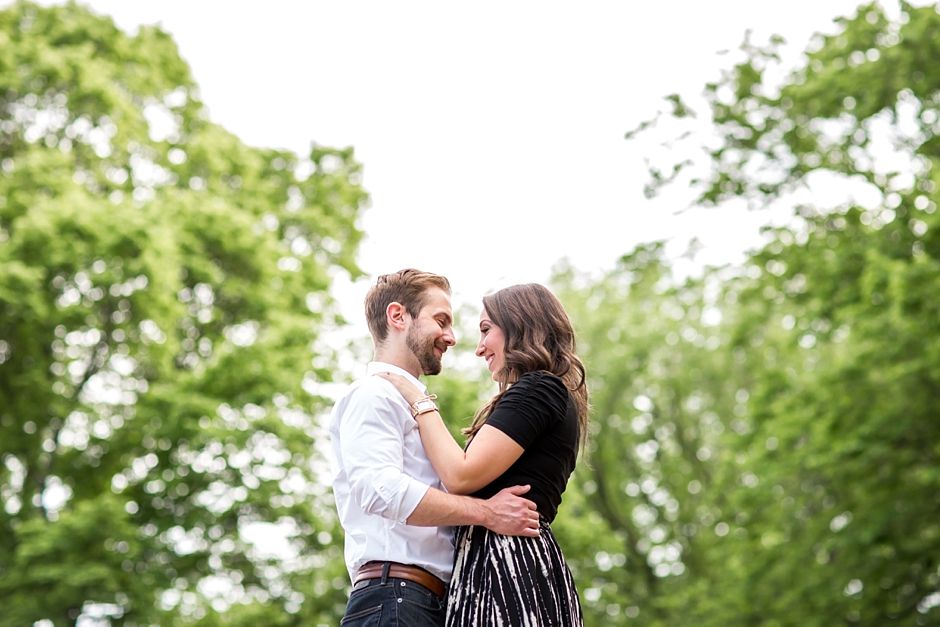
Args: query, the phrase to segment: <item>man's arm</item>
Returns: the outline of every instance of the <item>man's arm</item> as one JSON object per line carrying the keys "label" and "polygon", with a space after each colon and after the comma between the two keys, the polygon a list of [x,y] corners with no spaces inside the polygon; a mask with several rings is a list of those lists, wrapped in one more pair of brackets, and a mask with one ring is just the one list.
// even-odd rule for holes
{"label": "man's arm", "polygon": [[449,494],[418,482],[403,473],[403,433],[392,399],[402,399],[396,391],[393,398],[373,386],[391,386],[379,377],[358,388],[355,394],[344,399],[343,414],[339,427],[339,445],[349,480],[350,496],[365,513],[417,526],[481,525],[504,535],[538,536],[538,516],[535,504],[519,496],[528,491],[529,486],[518,486],[506,489],[487,500]]}
{"label": "man's arm", "polygon": [[[341,417],[337,428],[341,462],[348,478],[350,497],[365,514],[379,516],[402,524],[423,498],[428,487],[403,473],[404,439],[401,410],[396,404],[401,398],[381,389],[388,384],[380,379],[371,377],[364,384],[342,400]],[[408,421],[413,420],[406,414]]]}
{"label": "man's arm", "polygon": [[503,490],[487,500],[449,494],[430,487],[424,496],[407,520],[407,524],[417,526],[480,525],[502,535],[539,537],[539,518],[535,503],[519,496],[529,491],[529,486],[514,486]]}

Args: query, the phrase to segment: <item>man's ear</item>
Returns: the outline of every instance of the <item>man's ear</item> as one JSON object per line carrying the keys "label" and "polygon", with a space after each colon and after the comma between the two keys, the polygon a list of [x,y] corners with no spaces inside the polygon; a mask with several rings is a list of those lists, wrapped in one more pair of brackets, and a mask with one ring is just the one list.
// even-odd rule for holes
{"label": "man's ear", "polygon": [[397,302],[391,302],[386,309],[386,317],[389,328],[393,328],[399,331],[405,331],[405,318],[408,314],[403,305]]}

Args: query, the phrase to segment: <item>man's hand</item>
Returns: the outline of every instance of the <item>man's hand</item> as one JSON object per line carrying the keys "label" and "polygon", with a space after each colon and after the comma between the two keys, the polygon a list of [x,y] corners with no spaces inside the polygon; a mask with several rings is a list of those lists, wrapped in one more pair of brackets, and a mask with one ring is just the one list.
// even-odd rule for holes
{"label": "man's hand", "polygon": [[442,526],[475,525],[483,526],[499,534],[516,536],[539,537],[539,518],[536,506],[533,502],[519,496],[529,491],[529,485],[506,488],[491,498],[484,500],[467,496],[452,495],[430,487],[416,508],[406,521],[408,525],[423,526]]}
{"label": "man's hand", "polygon": [[503,535],[533,537],[539,537],[539,517],[535,503],[519,496],[529,491],[530,485],[508,487],[481,503],[485,506],[485,519],[483,525],[492,531]]}

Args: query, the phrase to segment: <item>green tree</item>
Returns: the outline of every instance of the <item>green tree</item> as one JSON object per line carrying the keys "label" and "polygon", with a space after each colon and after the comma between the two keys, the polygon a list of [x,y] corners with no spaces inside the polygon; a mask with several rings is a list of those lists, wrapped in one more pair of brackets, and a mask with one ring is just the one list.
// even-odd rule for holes
{"label": "green tree", "polygon": [[[588,620],[591,624],[812,625],[940,624],[940,499],[938,391],[940,387],[940,304],[940,244],[937,206],[940,73],[937,66],[940,17],[935,6],[917,8],[902,2],[900,19],[890,19],[877,4],[860,7],[853,17],[838,19],[840,33],[813,38],[803,65],[778,81],[778,40],[764,49],[745,43],[743,60],[705,91],[718,140],[708,141],[705,164],[687,160],[651,173],[650,194],[689,171],[699,171],[697,207],[717,207],[742,199],[757,207],[783,202],[795,207],[792,226],[766,231],[768,243],[741,267],[707,271],[703,278],[676,284],[658,247],[640,247],[600,280],[562,269],[555,282],[580,330],[593,381],[595,416],[590,466],[580,466],[570,509],[561,509],[559,526],[579,550],[566,552],[576,565]],[[837,207],[821,206],[796,193],[821,181],[844,187],[846,201]],[[690,112],[676,96],[672,114],[681,119]]]}
{"label": "green tree", "polygon": [[[171,38],[157,27],[145,27],[131,37],[104,18],[76,4],[46,8],[20,1],[0,12],[0,464],[0,625],[74,624],[81,614],[110,616],[114,624],[332,624],[348,583],[341,557],[341,536],[328,494],[328,470],[316,448],[324,402],[316,386],[333,378],[334,354],[319,338],[322,330],[339,321],[328,289],[337,271],[359,276],[355,255],[361,235],[356,220],[367,199],[352,151],[314,146],[306,158],[279,150],[251,148],[206,118],[188,68]],[[269,555],[244,538],[274,533],[272,523],[289,532],[289,547]]]}
{"label": "green tree", "polygon": [[735,445],[726,443],[747,429],[742,418],[749,372],[734,359],[722,315],[731,304],[718,296],[724,274],[713,270],[702,279],[674,285],[662,244],[641,245],[601,279],[591,279],[563,267],[553,281],[579,332],[580,349],[589,372],[594,412],[589,452],[579,468],[558,519],[558,535],[576,574],[588,624],[672,624],[685,615],[689,598],[714,566],[709,558],[726,540],[737,513],[728,507],[727,498],[741,479],[733,457]]}

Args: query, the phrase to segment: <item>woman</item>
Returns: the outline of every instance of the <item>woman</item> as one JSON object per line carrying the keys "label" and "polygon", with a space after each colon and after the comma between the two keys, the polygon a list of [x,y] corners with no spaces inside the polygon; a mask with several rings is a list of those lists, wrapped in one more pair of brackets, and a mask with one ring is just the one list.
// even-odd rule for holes
{"label": "woman", "polygon": [[469,430],[467,449],[462,449],[448,432],[432,400],[399,375],[381,374],[396,386],[413,408],[427,455],[449,492],[487,498],[504,488],[517,485],[532,486],[526,497],[535,503],[540,515],[540,537],[534,538],[501,536],[479,526],[457,528],[455,565],[447,606],[447,625],[582,625],[582,615],[574,582],[550,527],[587,431],[588,399],[584,367],[577,355],[573,328],[559,300],[546,288],[535,283],[506,288],[484,298],[480,324],[481,337],[475,354],[483,358],[499,387],[498,393],[477,413]]}

